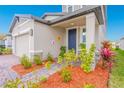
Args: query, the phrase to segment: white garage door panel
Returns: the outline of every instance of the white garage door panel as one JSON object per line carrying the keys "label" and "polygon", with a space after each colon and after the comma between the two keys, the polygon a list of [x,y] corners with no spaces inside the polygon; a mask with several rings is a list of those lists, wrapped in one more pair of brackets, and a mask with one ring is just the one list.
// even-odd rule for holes
{"label": "white garage door panel", "polygon": [[29,56],[29,34],[23,34],[25,35],[17,36],[16,39],[16,55],[18,56],[22,56],[24,54],[28,56]]}

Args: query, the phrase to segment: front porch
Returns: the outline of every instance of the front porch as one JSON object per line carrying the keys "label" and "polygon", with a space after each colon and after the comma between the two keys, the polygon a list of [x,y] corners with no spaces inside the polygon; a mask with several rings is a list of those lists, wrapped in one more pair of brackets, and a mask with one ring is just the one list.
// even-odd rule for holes
{"label": "front porch", "polygon": [[86,48],[89,49],[91,45],[91,44],[95,44],[96,45],[96,49],[99,49],[100,48],[99,31],[99,24],[95,14],[94,13],[90,13],[85,15],[84,15],[70,19],[68,19],[64,21],[57,23],[53,25],[50,25],[54,28],[58,28],[65,29],[63,30],[67,32],[64,34],[66,34],[65,38],[66,36],[65,42],[66,40],[66,49],[68,50],[73,48],[73,50],[74,48],[77,54],[79,51],[79,47],[81,43],[82,43],[86,44]]}

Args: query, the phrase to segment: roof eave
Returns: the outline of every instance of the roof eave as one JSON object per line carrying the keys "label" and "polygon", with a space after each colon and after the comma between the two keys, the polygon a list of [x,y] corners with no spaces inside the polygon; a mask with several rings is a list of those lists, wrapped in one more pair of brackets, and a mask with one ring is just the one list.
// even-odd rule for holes
{"label": "roof eave", "polygon": [[11,34],[17,20],[17,17],[23,17],[27,18],[32,19],[35,21],[45,24],[49,23],[48,22],[48,21],[41,19],[38,18],[34,16],[30,15],[24,15],[16,14],[13,18],[11,25],[10,26],[9,31]]}
{"label": "roof eave", "polygon": [[17,19],[16,19],[15,15],[10,25],[9,29],[9,33],[12,33],[12,30],[15,24]]}
{"label": "roof eave", "polygon": [[[98,21],[99,24],[103,24],[103,20],[102,13],[99,13],[102,11],[100,9],[102,8],[99,6],[93,6],[85,9],[81,9],[66,15],[60,18],[58,18],[54,20],[53,20],[47,24],[51,25],[64,21],[78,16],[84,15],[89,13],[94,12],[97,17]],[[102,15],[99,15],[100,14]]]}
{"label": "roof eave", "polygon": [[57,13],[46,13],[42,15],[44,16],[41,16],[41,19],[43,19],[47,16],[63,16],[67,13],[60,12],[62,13],[59,12]]}

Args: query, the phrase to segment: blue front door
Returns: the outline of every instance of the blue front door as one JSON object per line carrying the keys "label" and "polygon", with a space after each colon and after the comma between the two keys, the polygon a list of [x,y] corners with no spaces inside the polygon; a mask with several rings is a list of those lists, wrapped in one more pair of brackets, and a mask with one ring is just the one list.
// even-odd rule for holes
{"label": "blue front door", "polygon": [[68,49],[74,49],[76,53],[76,29],[69,29],[68,32]]}

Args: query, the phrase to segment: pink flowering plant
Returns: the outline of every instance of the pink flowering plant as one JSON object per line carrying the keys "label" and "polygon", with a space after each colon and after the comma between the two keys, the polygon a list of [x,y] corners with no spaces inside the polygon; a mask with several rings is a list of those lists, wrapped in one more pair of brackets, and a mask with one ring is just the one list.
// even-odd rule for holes
{"label": "pink flowering plant", "polygon": [[104,47],[104,44],[100,51],[100,53],[103,63],[103,67],[107,66],[109,68],[110,72],[111,70],[113,59],[115,55],[115,54],[111,49],[110,47],[106,47],[108,48]]}
{"label": "pink flowering plant", "polygon": [[106,61],[110,61],[114,55],[114,52],[108,48],[102,48],[100,51],[100,53],[102,57],[103,60]]}

